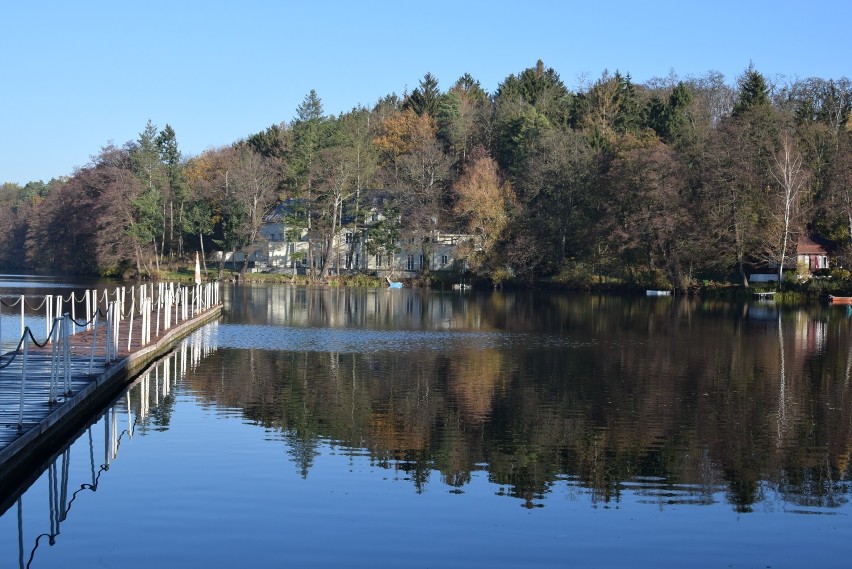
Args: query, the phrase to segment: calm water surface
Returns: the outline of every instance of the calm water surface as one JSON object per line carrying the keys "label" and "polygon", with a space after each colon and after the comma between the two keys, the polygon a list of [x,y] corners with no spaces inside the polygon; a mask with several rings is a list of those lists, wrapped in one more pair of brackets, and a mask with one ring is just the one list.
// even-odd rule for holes
{"label": "calm water surface", "polygon": [[242,286],[226,290],[224,319],[199,331],[138,381],[51,463],[27,489],[1,489],[0,567],[758,567],[848,567],[852,546],[850,455],[852,448],[852,320],[844,307],[778,311],[772,304],[739,305],[672,298],[623,298],[549,294],[458,295],[406,290],[311,290],[282,286]]}

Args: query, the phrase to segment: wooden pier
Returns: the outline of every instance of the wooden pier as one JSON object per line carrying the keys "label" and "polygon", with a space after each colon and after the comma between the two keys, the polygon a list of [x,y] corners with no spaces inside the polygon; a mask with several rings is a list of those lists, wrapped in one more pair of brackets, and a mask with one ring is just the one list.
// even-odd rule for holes
{"label": "wooden pier", "polygon": [[[68,353],[62,355],[63,375],[61,381],[57,380],[57,348],[45,341],[43,346],[30,346],[27,351],[26,364],[22,353],[3,355],[0,373],[0,487],[30,466],[40,461],[68,434],[109,401],[129,382],[150,364],[173,348],[178,341],[206,323],[220,317],[221,309],[217,294],[203,293],[205,301],[186,306],[191,296],[187,291],[181,307],[179,297],[170,296],[171,303],[161,303],[155,318],[150,312],[144,317],[130,318],[131,308],[124,317],[120,307],[115,310],[115,322],[79,332],[69,337],[65,344]],[[167,327],[165,312],[170,306],[176,315]],[[202,299],[201,288],[192,293]],[[55,394],[55,401],[51,401],[51,384]]]}

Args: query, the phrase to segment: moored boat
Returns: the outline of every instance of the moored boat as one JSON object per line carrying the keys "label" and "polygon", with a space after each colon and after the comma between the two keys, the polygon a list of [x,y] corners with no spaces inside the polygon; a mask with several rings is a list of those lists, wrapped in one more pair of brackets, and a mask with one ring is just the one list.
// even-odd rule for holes
{"label": "moored boat", "polygon": [[671,291],[667,290],[646,290],[646,296],[669,296],[672,294]]}
{"label": "moored boat", "polygon": [[840,296],[828,295],[829,303],[834,304],[845,304],[852,305],[852,296]]}

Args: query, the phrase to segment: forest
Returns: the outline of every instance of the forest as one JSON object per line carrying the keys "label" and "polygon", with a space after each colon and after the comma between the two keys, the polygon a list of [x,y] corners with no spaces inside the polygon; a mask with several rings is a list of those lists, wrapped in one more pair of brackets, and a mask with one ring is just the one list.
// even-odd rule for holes
{"label": "forest", "polygon": [[[628,74],[606,72],[572,92],[556,71],[541,62],[505,78],[491,94],[467,73],[444,90],[429,72],[410,93],[383,95],[372,107],[359,106],[337,116],[326,115],[317,92],[307,94],[291,120],[275,123],[228,146],[184,157],[173,127],[146,124],[135,141],[103,147],[89,164],[60,179],[4,184],[0,190],[0,263],[6,270],[153,278],[199,254],[208,259],[212,251],[250,251],[260,245],[263,216],[283,199],[298,204],[286,224],[290,231],[303,236],[322,253],[345,226],[362,232],[375,251],[392,251],[402,237],[425,242],[435,229],[476,236],[466,260],[473,277],[492,284],[554,282],[568,287],[629,286],[688,290],[717,283],[748,287],[752,270],[795,269],[796,241],[803,235],[824,245],[832,256],[831,279],[849,280],[852,260],[852,83],[847,78],[769,79],[751,65],[730,85],[718,71],[684,79],[673,74],[637,85]],[[363,228],[365,209],[380,200],[386,217],[376,226]],[[319,270],[311,278],[320,281],[329,275]]]}

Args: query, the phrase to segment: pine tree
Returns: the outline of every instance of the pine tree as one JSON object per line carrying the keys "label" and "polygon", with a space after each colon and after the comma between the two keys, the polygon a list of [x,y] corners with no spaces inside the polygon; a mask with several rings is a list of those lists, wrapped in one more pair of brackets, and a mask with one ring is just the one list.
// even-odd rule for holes
{"label": "pine tree", "polygon": [[427,114],[432,117],[436,117],[438,113],[439,107],[440,92],[438,88],[438,81],[431,73],[427,72],[424,76],[419,85],[410,96],[407,102],[406,106],[419,115]]}
{"label": "pine tree", "polygon": [[769,94],[769,90],[763,75],[754,69],[751,64],[745,74],[738,79],[738,98],[733,110],[733,116],[738,116],[753,108],[770,104]]}

